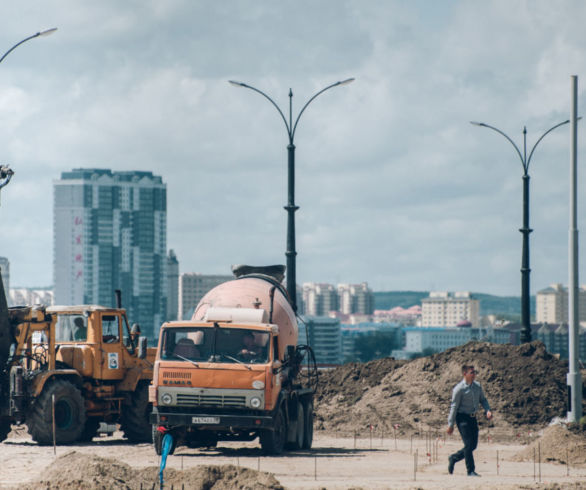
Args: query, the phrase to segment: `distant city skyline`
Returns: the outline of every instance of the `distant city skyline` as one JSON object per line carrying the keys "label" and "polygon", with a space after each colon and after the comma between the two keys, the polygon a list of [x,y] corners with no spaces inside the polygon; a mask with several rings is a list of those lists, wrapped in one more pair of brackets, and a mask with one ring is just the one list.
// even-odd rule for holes
{"label": "distant city skyline", "polygon": [[[4,5],[0,54],[25,37],[50,27],[58,27],[57,33],[19,45],[0,65],[0,162],[15,170],[11,183],[2,189],[0,255],[10,259],[12,286],[46,286],[52,283],[52,181],[71,168],[110,168],[115,171],[141,170],[162,176],[168,187],[168,249],[174,249],[183,272],[228,275],[232,264],[284,264],[286,243],[287,137],[282,119],[269,102],[251,91],[230,86],[227,80],[239,80],[267,92],[286,113],[291,89],[294,115],[320,88],[354,76],[355,83],[325,92],[305,110],[296,131],[297,282],[356,283],[367,281],[374,291],[433,290],[485,292],[503,296],[521,295],[522,168],[514,149],[501,135],[468,124],[472,119],[496,126],[521,145],[525,125],[529,148],[548,127],[570,118],[570,75],[578,75],[579,113],[585,112],[586,80],[586,3],[578,0],[490,1],[445,0],[301,1],[287,4],[252,0],[236,0],[228,6],[217,2],[83,2],[64,0],[60,2],[9,2]],[[564,125],[539,145],[531,163],[531,294],[553,283],[567,283],[569,127]],[[579,170],[578,230],[586,231],[586,173]],[[579,128],[578,161],[584,157],[584,124]],[[586,260],[580,260],[580,275],[586,283]]]}

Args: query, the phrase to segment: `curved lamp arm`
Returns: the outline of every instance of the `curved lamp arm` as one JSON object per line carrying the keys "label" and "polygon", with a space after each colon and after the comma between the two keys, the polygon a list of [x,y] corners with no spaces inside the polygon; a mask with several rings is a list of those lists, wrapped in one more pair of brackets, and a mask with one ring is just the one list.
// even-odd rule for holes
{"label": "curved lamp arm", "polygon": [[495,131],[505,137],[512,145],[515,149],[520,159],[522,164],[525,171],[526,172],[527,171],[524,159],[519,149],[512,139],[502,131],[497,128],[481,122],[470,121],[471,124],[482,127],[486,127]]}
{"label": "curved lamp arm", "polygon": [[4,58],[16,48],[20,45],[28,41],[37,37],[43,36],[47,36],[57,31],[57,28],[52,28],[44,31],[38,32],[35,34],[24,39],[13,46],[0,58],[0,64],[4,59]]}
{"label": "curved lamp arm", "polygon": [[234,86],[247,88],[252,90],[258,93],[264,97],[276,108],[284,122],[290,141],[292,141],[292,133],[285,117],[283,113],[276,103],[266,94],[260,90],[256,88],[245,83],[231,80],[227,81]]}
{"label": "curved lamp arm", "polygon": [[[540,137],[534,145],[529,155],[527,162],[527,167],[528,167],[535,149],[544,137],[555,129],[570,122],[570,120],[567,120],[560,123],[559,123],[548,130]],[[580,119],[582,118],[577,118]]]}
{"label": "curved lamp arm", "polygon": [[297,125],[301,116],[309,104],[316,98],[324,92],[334,87],[348,84],[354,81],[354,78],[350,78],[345,80],[336,82],[324,88],[311,97],[308,101],[303,107],[299,113],[297,117],[291,133],[291,140],[293,140],[295,133]]}

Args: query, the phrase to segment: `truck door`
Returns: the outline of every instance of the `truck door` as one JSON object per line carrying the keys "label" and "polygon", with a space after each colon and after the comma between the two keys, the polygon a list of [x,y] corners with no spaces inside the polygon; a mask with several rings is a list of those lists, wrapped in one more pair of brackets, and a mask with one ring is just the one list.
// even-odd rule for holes
{"label": "truck door", "polygon": [[122,319],[120,314],[110,313],[100,313],[101,327],[102,336],[101,337],[101,364],[99,372],[101,373],[100,379],[108,380],[121,380],[124,375],[123,369],[122,338]]}

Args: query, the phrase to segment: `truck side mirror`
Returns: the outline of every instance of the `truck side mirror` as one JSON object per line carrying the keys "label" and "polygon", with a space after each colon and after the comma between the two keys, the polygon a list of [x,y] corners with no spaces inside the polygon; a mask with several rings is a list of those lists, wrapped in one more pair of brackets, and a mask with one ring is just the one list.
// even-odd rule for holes
{"label": "truck side mirror", "polygon": [[140,336],[138,342],[138,359],[142,359],[146,358],[147,352],[147,346],[148,340],[145,336]]}

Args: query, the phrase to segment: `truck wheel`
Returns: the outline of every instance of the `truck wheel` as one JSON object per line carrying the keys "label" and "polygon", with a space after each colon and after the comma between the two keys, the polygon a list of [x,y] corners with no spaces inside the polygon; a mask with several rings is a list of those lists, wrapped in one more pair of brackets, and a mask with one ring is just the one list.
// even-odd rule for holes
{"label": "truck wheel", "polygon": [[[157,430],[158,426],[153,424],[151,431],[153,444],[156,454],[160,456],[162,453],[162,442],[164,434]],[[173,442],[169,454],[172,455],[176,449],[177,441],[176,437],[173,437]]]}
{"label": "truck wheel", "polygon": [[313,404],[311,400],[304,404],[304,421],[303,440],[302,449],[311,449],[313,438]]}
{"label": "truck wheel", "polygon": [[53,443],[53,435],[52,398],[55,397],[55,438],[57,444],[69,444],[78,440],[84,429],[86,418],[84,403],[80,390],[70,382],[62,379],[57,379],[46,384],[42,392],[33,405],[27,416],[27,424],[28,430],[34,440],[41,445],[48,445]]}
{"label": "truck wheel", "polygon": [[288,439],[289,441],[286,446],[289,449],[294,450],[298,450],[303,448],[304,436],[305,436],[304,429],[304,410],[303,405],[299,402],[297,402],[297,416],[295,422],[289,426],[289,431],[293,430],[295,433],[288,433]]}
{"label": "truck wheel", "polygon": [[4,441],[7,437],[11,430],[11,424],[9,419],[5,419],[1,418],[0,421],[0,442]]}
{"label": "truck wheel", "polygon": [[86,421],[84,428],[78,440],[81,442],[90,442],[97,434],[100,424],[100,419],[95,417],[89,417]]}
{"label": "truck wheel", "polygon": [[152,409],[152,405],[148,400],[148,386],[143,383],[138,385],[135,391],[131,393],[130,402],[122,406],[121,429],[128,440],[133,443],[152,442],[152,432],[151,425],[149,421],[149,416]]}
{"label": "truck wheel", "polygon": [[278,455],[282,453],[285,445],[287,434],[287,429],[284,415],[282,410],[279,410],[275,418],[273,431],[265,429],[260,432],[260,440],[261,446],[266,455]]}

